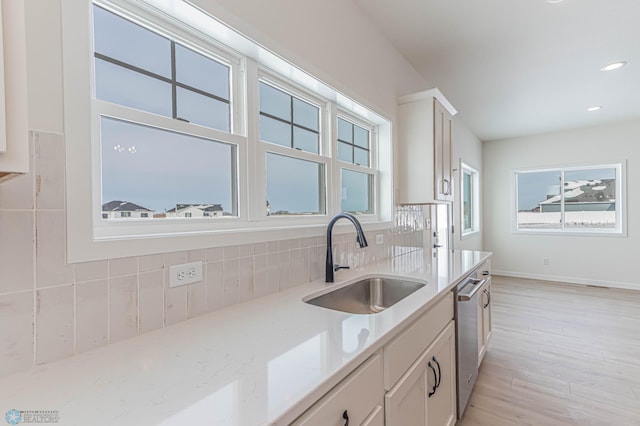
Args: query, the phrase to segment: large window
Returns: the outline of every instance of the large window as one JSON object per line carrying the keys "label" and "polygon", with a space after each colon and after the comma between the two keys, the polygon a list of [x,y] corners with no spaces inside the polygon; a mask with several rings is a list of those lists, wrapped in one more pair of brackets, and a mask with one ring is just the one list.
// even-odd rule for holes
{"label": "large window", "polygon": [[[181,211],[180,205],[198,206],[202,210],[215,205],[221,206],[224,214],[212,218],[237,216],[237,184],[235,176],[237,165],[236,144],[225,142],[217,130],[227,133],[231,131],[231,64],[181,45],[169,35],[161,34],[98,6],[93,6],[94,32],[95,110],[99,119],[97,125],[100,138],[101,211],[107,213],[115,201],[132,203],[150,211],[155,219],[175,217],[189,218],[206,216]],[[189,134],[190,123],[204,128],[204,137]],[[139,218],[143,216],[122,214],[119,218]],[[114,217],[107,214],[108,221]]]}
{"label": "large window", "polygon": [[91,158],[90,165],[79,161],[67,162],[67,201],[69,260],[80,261],[225,245],[295,234],[298,227],[308,227],[307,235],[321,235],[329,217],[344,210],[359,215],[363,223],[390,225],[393,210],[391,122],[344,95],[188,3],[153,0],[62,0],[66,148],[68,158]]}
{"label": "large window", "polygon": [[461,235],[463,238],[479,231],[480,212],[479,203],[479,175],[477,171],[464,163],[461,163],[462,176],[461,183],[461,228],[462,230]]}
{"label": "large window", "polygon": [[516,227],[517,231],[537,232],[542,231],[588,233],[624,233],[624,183],[623,164],[613,164],[591,165],[538,170],[524,170],[515,172],[516,200]]}

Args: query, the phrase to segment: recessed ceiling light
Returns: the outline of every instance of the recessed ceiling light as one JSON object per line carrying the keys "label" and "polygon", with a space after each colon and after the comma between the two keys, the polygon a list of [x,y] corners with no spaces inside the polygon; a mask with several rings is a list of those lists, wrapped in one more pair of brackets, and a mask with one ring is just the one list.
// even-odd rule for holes
{"label": "recessed ceiling light", "polygon": [[628,63],[625,61],[619,61],[607,65],[601,68],[601,71],[610,71],[618,69],[626,65]]}
{"label": "recessed ceiling light", "polygon": [[602,106],[593,106],[595,107],[591,107],[586,110],[589,112],[597,111],[603,108],[602,107]]}
{"label": "recessed ceiling light", "polygon": [[563,1],[564,0],[545,0],[548,2],[546,3],[552,4],[559,3]]}

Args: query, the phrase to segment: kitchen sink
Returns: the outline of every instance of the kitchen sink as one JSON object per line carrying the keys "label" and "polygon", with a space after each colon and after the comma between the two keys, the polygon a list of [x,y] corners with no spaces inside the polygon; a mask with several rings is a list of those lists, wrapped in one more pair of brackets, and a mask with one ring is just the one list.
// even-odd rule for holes
{"label": "kitchen sink", "polygon": [[358,314],[372,314],[380,312],[392,306],[398,302],[426,285],[421,283],[400,279],[377,277],[373,277],[358,281],[324,294],[303,301],[309,304],[339,311]]}

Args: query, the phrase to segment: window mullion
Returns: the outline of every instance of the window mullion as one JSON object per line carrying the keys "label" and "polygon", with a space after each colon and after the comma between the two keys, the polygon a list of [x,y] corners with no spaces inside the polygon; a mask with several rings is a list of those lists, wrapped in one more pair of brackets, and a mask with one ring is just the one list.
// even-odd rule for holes
{"label": "window mullion", "polygon": [[172,107],[172,118],[176,119],[178,118],[177,111],[177,97],[176,74],[176,53],[175,42],[171,40],[171,75]]}
{"label": "window mullion", "polygon": [[294,149],[295,148],[294,135],[294,124],[293,105],[294,101],[293,96],[290,96],[290,117],[291,121],[290,126],[291,144],[291,148]]}
{"label": "window mullion", "polygon": [[560,187],[560,193],[561,197],[560,201],[561,215],[561,230],[565,230],[565,222],[566,224],[565,217],[565,171],[566,170],[562,169],[560,174],[561,178]]}

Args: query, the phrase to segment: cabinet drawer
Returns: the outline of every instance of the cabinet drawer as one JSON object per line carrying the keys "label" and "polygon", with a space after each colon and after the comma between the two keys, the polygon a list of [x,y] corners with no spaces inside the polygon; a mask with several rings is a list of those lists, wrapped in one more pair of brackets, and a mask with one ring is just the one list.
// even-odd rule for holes
{"label": "cabinet drawer", "polygon": [[376,354],[366,361],[317,402],[291,425],[343,426],[345,422],[343,415],[346,411],[349,418],[349,425],[369,424],[374,425],[380,424],[376,421],[382,415],[377,413],[383,403],[383,393],[382,360],[380,355]]}
{"label": "cabinet drawer", "polygon": [[446,296],[405,330],[384,348],[384,389],[389,390],[430,344],[454,317],[454,308],[453,293],[449,292]]}

